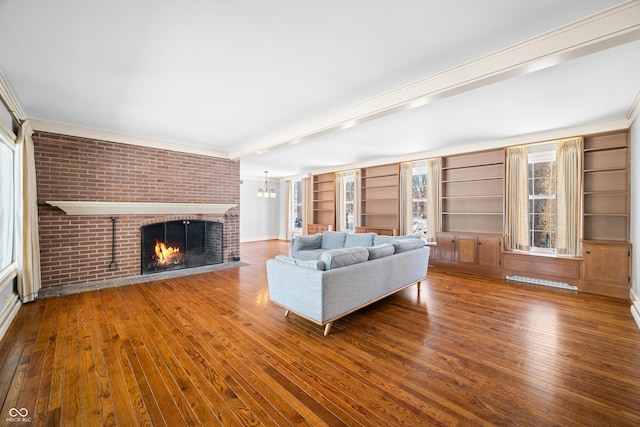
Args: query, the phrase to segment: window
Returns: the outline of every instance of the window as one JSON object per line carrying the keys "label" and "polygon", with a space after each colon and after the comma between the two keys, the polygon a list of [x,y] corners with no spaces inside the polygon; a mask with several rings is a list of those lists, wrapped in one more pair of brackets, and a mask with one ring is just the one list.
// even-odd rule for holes
{"label": "window", "polygon": [[423,161],[421,162],[414,162],[412,165],[412,225],[412,234],[418,234],[424,239],[426,239],[428,234],[428,223],[427,219],[428,215],[427,206],[427,163]]}
{"label": "window", "polygon": [[556,150],[555,143],[532,146],[528,148],[528,177],[529,199],[529,215],[530,247],[532,251],[556,252]]}
{"label": "window", "polygon": [[15,219],[14,215],[15,209],[15,197],[14,148],[3,136],[0,131],[0,272],[8,266],[14,261],[14,235]]}
{"label": "window", "polygon": [[293,193],[292,202],[292,213],[291,217],[293,222],[292,225],[292,229],[295,231],[302,231],[302,217],[303,213],[302,206],[302,180],[293,180],[292,183],[292,189]]}
{"label": "window", "polygon": [[355,188],[355,172],[344,172],[344,190],[345,198],[344,196],[345,211],[346,219],[345,217],[346,231],[352,234],[355,230],[355,216],[354,212]]}

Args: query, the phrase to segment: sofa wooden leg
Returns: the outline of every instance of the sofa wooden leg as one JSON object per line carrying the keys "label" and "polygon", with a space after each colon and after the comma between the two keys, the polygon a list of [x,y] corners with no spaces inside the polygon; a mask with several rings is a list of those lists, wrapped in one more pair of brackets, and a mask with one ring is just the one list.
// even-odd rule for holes
{"label": "sofa wooden leg", "polygon": [[285,309],[284,315],[286,318],[289,314],[289,310],[287,309]]}
{"label": "sofa wooden leg", "polygon": [[329,333],[332,326],[332,321],[331,323],[327,323],[324,328],[324,336],[327,336]]}

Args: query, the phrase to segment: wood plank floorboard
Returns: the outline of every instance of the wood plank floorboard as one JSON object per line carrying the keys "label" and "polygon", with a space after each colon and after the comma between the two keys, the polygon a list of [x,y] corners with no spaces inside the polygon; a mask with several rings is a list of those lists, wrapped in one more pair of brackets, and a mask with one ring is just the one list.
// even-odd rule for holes
{"label": "wood plank floorboard", "polygon": [[[415,285],[337,321],[326,338],[321,327],[294,315],[285,317],[282,309],[269,302],[265,261],[279,254],[288,254],[289,244],[280,240],[241,244],[241,257],[247,266],[41,300],[23,306],[0,344],[0,425],[122,426],[235,425],[296,426],[474,426],[503,425],[528,426],[640,426],[640,331],[633,321],[627,301],[557,289],[431,270],[419,289]],[[12,408],[28,410],[30,423],[15,422],[9,415]]]}

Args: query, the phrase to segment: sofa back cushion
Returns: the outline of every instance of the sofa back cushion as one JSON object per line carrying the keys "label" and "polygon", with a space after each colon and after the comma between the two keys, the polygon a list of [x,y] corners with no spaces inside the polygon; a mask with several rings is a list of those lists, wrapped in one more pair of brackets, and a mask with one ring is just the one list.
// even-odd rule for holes
{"label": "sofa back cushion", "polygon": [[327,231],[322,234],[322,238],[321,249],[334,249],[343,248],[347,234],[346,232]]}
{"label": "sofa back cushion", "polygon": [[367,247],[369,254],[369,260],[381,258],[395,254],[395,247],[390,243],[384,243],[376,246]]}
{"label": "sofa back cushion", "polygon": [[343,248],[327,250],[320,257],[320,261],[324,262],[325,266],[325,270],[329,270],[360,263],[368,261],[369,251],[363,247],[352,247],[350,248]]}
{"label": "sofa back cushion", "polygon": [[277,260],[288,263],[305,267],[317,270],[325,270],[325,263],[319,260],[303,260],[295,258],[282,255],[278,255],[274,258]]}
{"label": "sofa back cushion", "polygon": [[355,234],[347,234],[344,245],[345,249],[347,247],[361,246],[362,247],[369,247],[373,246],[373,240],[377,233],[357,233]]}
{"label": "sofa back cushion", "polygon": [[320,249],[322,242],[322,233],[311,235],[306,235],[296,236],[296,239],[299,239],[298,250],[305,250]]}
{"label": "sofa back cushion", "polygon": [[376,235],[374,238],[373,245],[376,246],[386,243],[392,243],[395,239],[395,237],[389,236],[380,235]]}

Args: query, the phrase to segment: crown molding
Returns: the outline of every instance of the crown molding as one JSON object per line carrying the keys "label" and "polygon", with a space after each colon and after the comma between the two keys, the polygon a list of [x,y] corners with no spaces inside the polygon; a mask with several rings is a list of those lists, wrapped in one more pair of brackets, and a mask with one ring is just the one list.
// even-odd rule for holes
{"label": "crown molding", "polygon": [[429,103],[497,82],[559,64],[563,62],[640,39],[640,0],[633,0],[499,51],[426,78],[352,106],[256,141],[243,148],[230,151],[230,158],[237,159],[263,153],[283,146],[298,143],[304,139],[351,127],[363,122]]}
{"label": "crown molding", "polygon": [[161,140],[147,138],[90,128],[54,122],[32,119],[29,120],[34,131],[40,131],[105,141],[146,147],[199,155],[229,159],[229,153],[225,151]]}
{"label": "crown molding", "polygon": [[27,118],[12,90],[9,84],[0,69],[0,99],[4,104],[9,112],[17,122],[22,122],[27,119]]}
{"label": "crown molding", "polygon": [[341,166],[339,169],[334,168],[324,168],[311,171],[313,175],[317,174],[357,169],[393,163],[399,163],[411,161],[417,161],[432,158],[507,147],[511,146],[531,144],[584,135],[614,131],[629,128],[631,123],[627,118],[622,118],[608,121],[531,133],[507,138],[459,145],[399,156],[380,158],[368,161]]}
{"label": "crown molding", "polygon": [[626,117],[629,122],[630,126],[637,118],[640,113],[640,90],[636,95],[636,96],[628,112]]}

